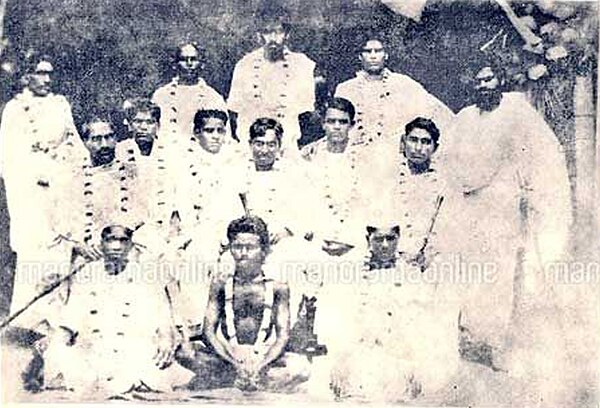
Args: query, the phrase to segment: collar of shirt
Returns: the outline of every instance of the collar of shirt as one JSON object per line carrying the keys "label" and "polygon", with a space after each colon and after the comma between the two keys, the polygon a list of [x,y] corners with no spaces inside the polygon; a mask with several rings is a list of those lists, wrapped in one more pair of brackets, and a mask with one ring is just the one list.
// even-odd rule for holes
{"label": "collar of shirt", "polygon": [[202,77],[198,77],[198,81],[196,84],[192,85],[184,85],[180,84],[180,80],[179,76],[175,76],[172,80],[171,82],[171,86],[177,87],[178,86],[182,86],[180,87],[186,86],[190,88],[195,87],[201,88],[205,88],[208,86],[206,82]]}
{"label": "collar of shirt", "polygon": [[[97,174],[106,173],[110,173],[124,171],[124,175],[130,176],[128,171],[127,166],[120,160],[115,158],[111,163],[105,164],[97,166],[92,166],[91,160],[92,159],[88,158],[83,166],[87,166],[87,171],[90,176],[94,176]],[[123,166],[123,168],[120,167]]]}
{"label": "collar of shirt", "polygon": [[22,90],[22,92],[16,95],[15,98],[17,100],[21,103],[26,105],[37,104],[43,103],[43,102],[52,100],[54,95],[53,93],[50,93],[44,97],[39,97],[33,94],[33,92],[27,87]]}
{"label": "collar of shirt", "polygon": [[[367,81],[368,79],[368,75],[366,71],[361,69],[356,73],[356,77],[362,80]],[[382,80],[388,80],[393,73],[390,69],[384,67],[383,71]],[[373,81],[368,81],[371,82]]]}
{"label": "collar of shirt", "polygon": [[432,173],[436,173],[436,169],[430,165],[430,167],[425,172],[418,174],[412,174],[408,165],[408,161],[405,159],[400,162],[398,175],[401,177],[417,177],[421,176],[426,177],[432,174]]}

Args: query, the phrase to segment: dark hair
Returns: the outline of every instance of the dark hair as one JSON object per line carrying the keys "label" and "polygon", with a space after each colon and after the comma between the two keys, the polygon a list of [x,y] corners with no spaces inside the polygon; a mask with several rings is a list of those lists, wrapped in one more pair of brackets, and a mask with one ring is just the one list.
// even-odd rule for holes
{"label": "dark hair", "polygon": [[[372,226],[366,226],[367,236],[368,237],[369,237],[376,232],[379,228]],[[400,237],[400,227],[397,225],[396,225],[391,228],[392,233],[393,233],[399,237]]]}
{"label": "dark hair", "polygon": [[105,112],[99,112],[89,116],[83,123],[81,127],[81,137],[84,141],[89,138],[90,126],[91,124],[100,122],[104,123],[108,123],[111,127],[114,134],[115,132],[115,137],[117,137],[117,130],[115,126],[114,122],[110,114]]}
{"label": "dark hair", "polygon": [[214,118],[222,120],[227,125],[228,118],[227,113],[221,110],[211,109],[203,109],[197,111],[194,117],[194,127],[193,129],[195,133],[201,132],[207,119]]}
{"label": "dark hair", "polygon": [[230,222],[227,229],[227,236],[229,243],[234,241],[238,234],[243,233],[248,233],[257,235],[259,237],[261,248],[264,250],[268,250],[270,246],[269,234],[267,224],[261,218],[253,216],[244,216]]}
{"label": "dark hair", "polygon": [[358,53],[362,52],[363,47],[365,46],[368,41],[380,41],[383,46],[385,50],[387,42],[383,34],[377,31],[369,30],[359,34],[356,42],[357,52]]}
{"label": "dark hair", "polygon": [[109,236],[111,235],[114,229],[118,228],[122,228],[127,238],[131,239],[133,235],[133,230],[124,226],[114,224],[116,225],[109,225],[102,229],[101,234],[101,239],[104,240]]}
{"label": "dark hair", "polygon": [[289,12],[285,7],[278,5],[271,4],[264,6],[255,13],[255,26],[259,29],[267,24],[275,22],[276,23],[280,23],[286,33],[289,33],[291,27],[290,20],[290,16]]}
{"label": "dark hair", "polygon": [[355,114],[355,108],[352,102],[347,99],[339,97],[334,97],[329,100],[326,104],[326,109],[334,109],[339,110],[345,112],[349,115],[351,122],[354,122]]}
{"label": "dark hair", "polygon": [[203,51],[200,47],[196,42],[189,42],[181,44],[176,48],[174,55],[174,61],[177,62],[181,59],[182,49],[187,46],[190,46],[194,48],[198,53],[199,60],[202,61],[203,59]]}
{"label": "dark hair", "polygon": [[159,123],[161,116],[161,112],[160,107],[153,102],[149,99],[145,98],[135,98],[127,101],[129,106],[127,106],[124,110],[125,115],[128,121],[132,121],[136,114],[140,112],[148,112],[155,121]]}
{"label": "dark hair", "polygon": [[435,124],[432,120],[421,117],[417,117],[405,125],[405,135],[407,135],[413,130],[417,128],[423,129],[427,131],[431,137],[435,145],[437,146],[439,141],[440,134],[439,130]]}
{"label": "dark hair", "polygon": [[276,120],[271,118],[260,118],[256,119],[249,129],[249,141],[251,142],[255,139],[259,137],[263,137],[268,130],[274,130],[278,141],[280,144],[283,136],[283,128],[281,124]]}
{"label": "dark hair", "polygon": [[36,51],[32,51],[32,52],[25,56],[25,74],[31,74],[35,73],[37,65],[41,62],[47,62],[54,66],[52,58],[46,54],[42,54]]}

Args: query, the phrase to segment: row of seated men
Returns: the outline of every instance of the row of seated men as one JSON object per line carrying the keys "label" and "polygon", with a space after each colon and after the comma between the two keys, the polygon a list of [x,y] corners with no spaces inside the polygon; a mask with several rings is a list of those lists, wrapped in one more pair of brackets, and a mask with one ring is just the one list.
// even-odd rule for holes
{"label": "row of seated men", "polygon": [[[294,303],[293,291],[298,289],[298,266],[306,267],[306,263],[295,263],[283,274],[269,257],[282,253],[261,217],[242,216],[227,225],[227,260],[211,265],[211,275],[201,283],[207,287],[206,310],[196,310],[196,318],[204,318],[196,325],[175,324],[180,314],[179,286],[190,282],[153,278],[144,259],[146,249],[136,241],[137,231],[119,224],[103,228],[98,258],[80,266],[50,294],[45,307],[46,319],[36,329],[44,334],[35,343],[32,359],[23,377],[29,390],[67,391],[79,400],[113,398],[153,398],[157,393],[235,387],[244,391],[307,392],[319,397],[381,399],[392,401],[412,400],[424,395],[430,398],[449,382],[458,358],[457,345],[451,339],[455,313],[443,311],[447,304],[434,309],[428,305],[436,291],[433,284],[423,288],[401,288],[411,267],[397,257],[398,229],[370,228],[362,253],[368,253],[367,259],[354,259],[354,275],[347,280],[326,283],[318,301],[303,294],[300,304]],[[315,301],[320,315],[315,317]]]}

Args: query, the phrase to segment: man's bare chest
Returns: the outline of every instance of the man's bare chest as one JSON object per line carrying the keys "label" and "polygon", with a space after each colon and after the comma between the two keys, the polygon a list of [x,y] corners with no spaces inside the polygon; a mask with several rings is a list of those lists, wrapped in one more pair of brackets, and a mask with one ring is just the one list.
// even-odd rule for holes
{"label": "man's bare chest", "polygon": [[242,344],[255,343],[264,315],[266,299],[264,283],[252,283],[250,284],[234,284],[233,303],[234,323],[238,341]]}

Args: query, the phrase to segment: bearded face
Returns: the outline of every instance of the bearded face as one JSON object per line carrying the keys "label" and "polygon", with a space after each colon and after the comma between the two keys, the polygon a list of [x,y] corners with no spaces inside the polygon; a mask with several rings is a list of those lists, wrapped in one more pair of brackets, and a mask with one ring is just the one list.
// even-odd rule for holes
{"label": "bearded face", "polygon": [[87,124],[88,129],[87,136],[84,143],[90,153],[91,161],[94,166],[105,165],[112,163],[115,158],[115,151],[117,142],[117,138],[110,123],[100,120]]}
{"label": "bearded face", "polygon": [[269,22],[262,27],[259,34],[263,44],[266,58],[271,61],[276,61],[284,59],[284,50],[288,35],[282,23],[277,22]]}
{"label": "bearded face", "polygon": [[479,71],[475,77],[476,104],[482,111],[492,111],[499,105],[502,95],[500,88],[500,81],[493,71],[491,67],[485,67]]}
{"label": "bearded face", "polygon": [[197,81],[201,66],[200,54],[197,48],[194,45],[188,44],[180,48],[177,60],[177,69],[181,80],[186,83],[192,83]]}

